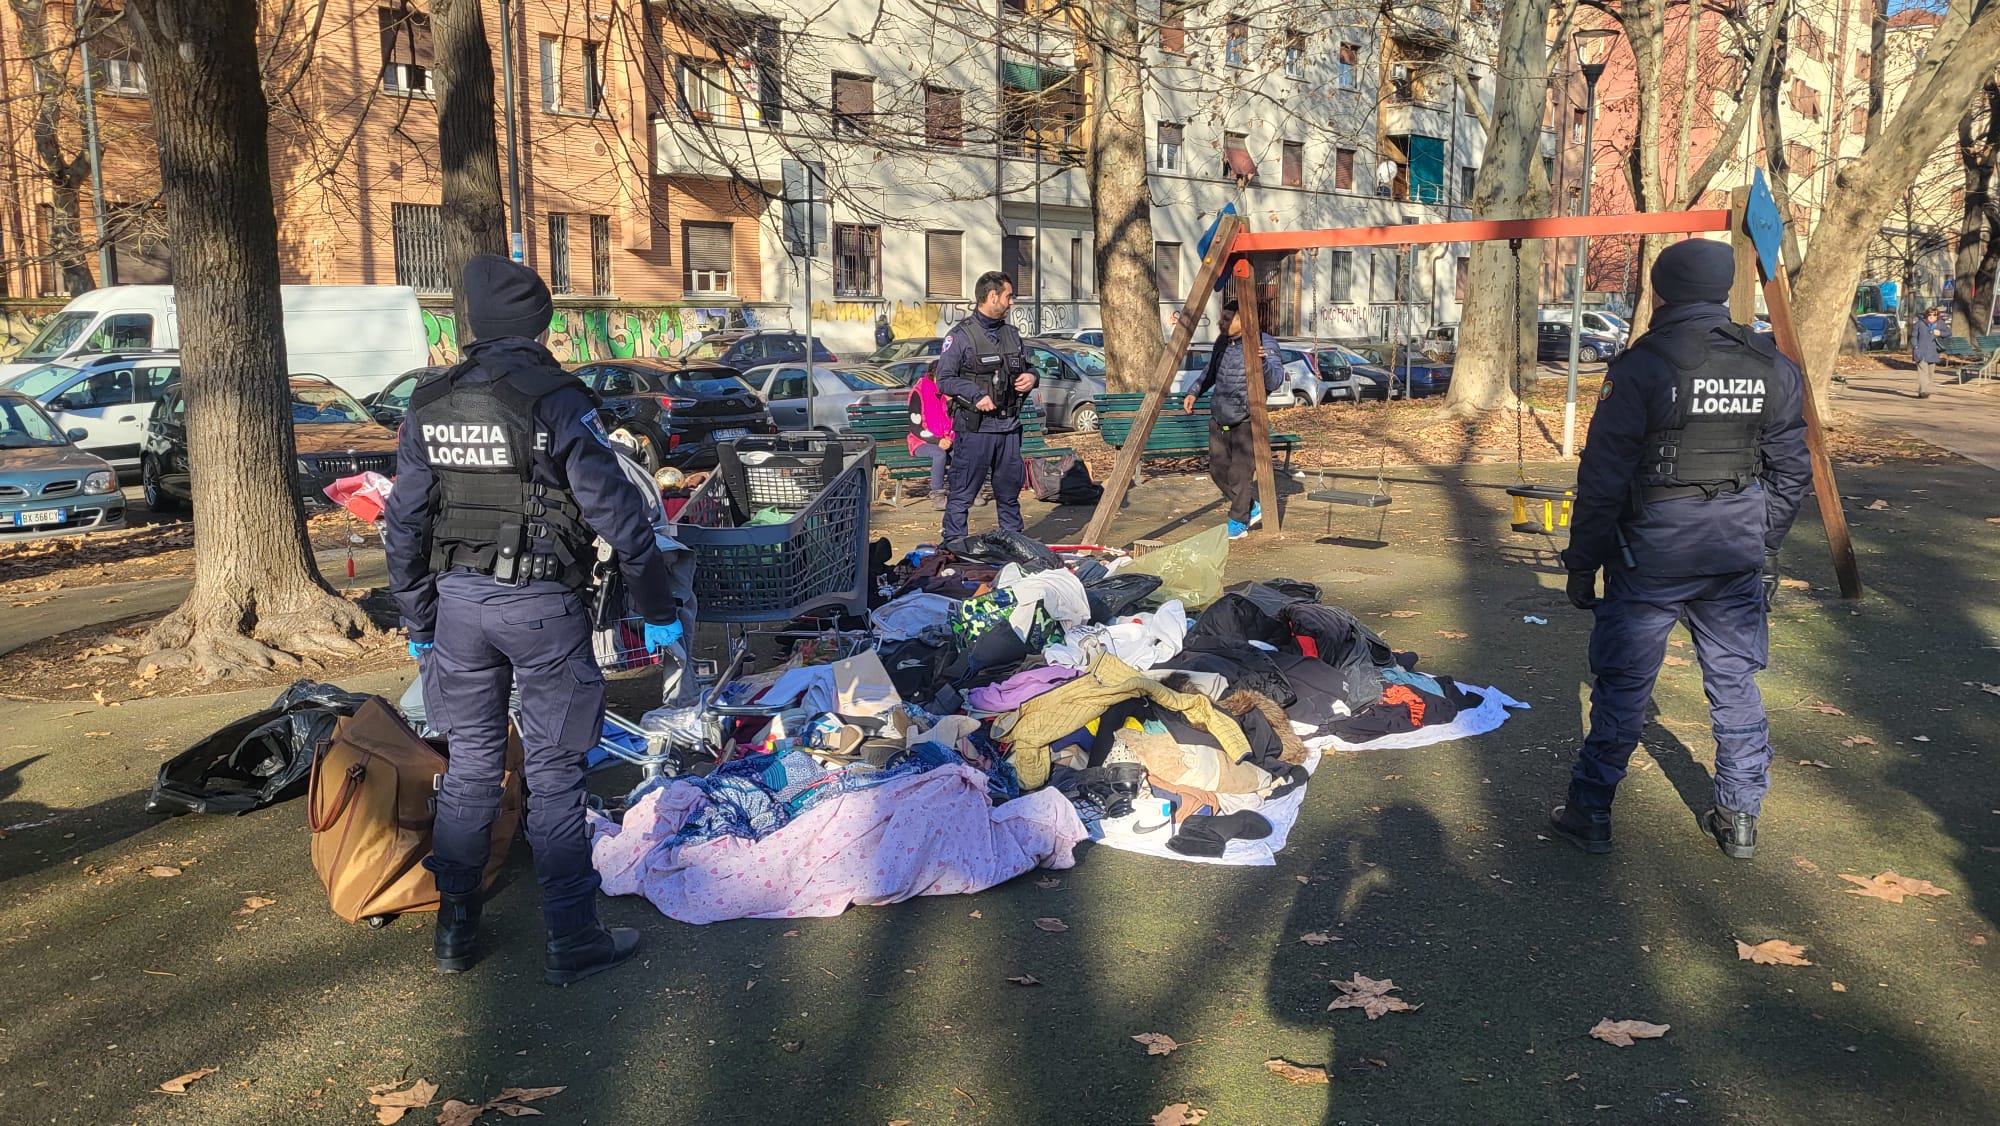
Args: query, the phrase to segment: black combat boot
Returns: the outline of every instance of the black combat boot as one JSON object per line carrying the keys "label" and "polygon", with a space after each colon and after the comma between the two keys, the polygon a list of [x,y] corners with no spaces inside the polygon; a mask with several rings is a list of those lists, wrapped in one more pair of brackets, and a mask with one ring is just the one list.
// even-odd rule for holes
{"label": "black combat boot", "polygon": [[640,934],[636,929],[623,927],[607,928],[593,921],[589,926],[561,937],[551,935],[547,946],[545,980],[551,984],[566,985],[620,965],[633,957],[640,942]]}
{"label": "black combat boot", "polygon": [[1583,851],[1593,854],[1609,854],[1612,850],[1610,814],[1607,810],[1583,810],[1570,805],[1560,805],[1553,808],[1549,816],[1549,824],[1555,833]]}
{"label": "black combat boot", "polygon": [[1754,857],[1757,833],[1757,815],[1737,812],[1718,807],[1709,811],[1704,820],[1705,826],[1726,855],[1738,859],[1749,859]]}
{"label": "black combat boot", "polygon": [[458,973],[470,968],[474,960],[475,940],[481,913],[483,893],[477,891],[463,894],[441,893],[434,939],[434,949],[437,971],[443,973]]}

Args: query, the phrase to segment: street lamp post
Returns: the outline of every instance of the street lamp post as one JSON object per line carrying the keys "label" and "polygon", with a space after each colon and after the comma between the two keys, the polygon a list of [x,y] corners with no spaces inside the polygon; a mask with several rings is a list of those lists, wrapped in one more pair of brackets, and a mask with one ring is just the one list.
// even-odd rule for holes
{"label": "street lamp post", "polygon": [[[1590,207],[1596,88],[1619,32],[1609,26],[1576,30],[1572,38],[1579,67],[1586,83],[1586,111],[1581,170],[1579,214],[1589,215]],[[1575,261],[1571,270],[1572,308],[1562,446],[1562,455],[1566,460],[1575,457],[1575,432],[1579,358],[1588,236],[1577,236]]]}

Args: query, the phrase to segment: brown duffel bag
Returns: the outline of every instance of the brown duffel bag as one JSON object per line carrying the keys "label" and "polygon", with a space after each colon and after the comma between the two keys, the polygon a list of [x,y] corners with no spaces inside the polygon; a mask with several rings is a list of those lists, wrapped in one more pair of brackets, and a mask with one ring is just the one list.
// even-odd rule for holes
{"label": "brown duffel bag", "polygon": [[[431,851],[436,792],[446,768],[446,755],[417,735],[388,703],[377,696],[364,703],[353,716],[340,719],[330,740],[316,750],[306,797],[312,861],[327,891],[333,912],[348,921],[437,909],[439,902],[433,874],[422,864]],[[503,798],[491,831],[492,849],[484,874],[485,886],[492,885],[523,813],[522,749],[517,736],[510,730]]]}

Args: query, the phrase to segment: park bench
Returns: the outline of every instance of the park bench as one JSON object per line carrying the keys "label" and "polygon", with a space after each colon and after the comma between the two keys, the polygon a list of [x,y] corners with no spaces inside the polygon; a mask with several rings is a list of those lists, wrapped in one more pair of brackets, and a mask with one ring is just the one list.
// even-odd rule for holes
{"label": "park bench", "polygon": [[1977,368],[1977,378],[1984,379],[1994,376],[2000,365],[2000,334],[1991,334],[1974,338],[1953,336],[1940,342],[1940,354],[1943,361]]}
{"label": "park bench", "polygon": [[[929,457],[912,455],[908,450],[909,412],[904,404],[872,405],[856,403],[848,408],[849,430],[867,436],[875,441],[876,464],[886,479],[895,485],[892,504],[904,501],[903,481],[928,479],[931,465]],[[1045,418],[1037,408],[1023,409],[1021,417],[1023,432],[1022,450],[1024,458],[1065,455],[1072,452],[1069,448],[1049,446],[1046,442]]]}
{"label": "park bench", "polygon": [[[1177,397],[1169,400],[1156,420],[1146,440],[1141,460],[1201,456],[1208,452],[1209,398],[1204,396],[1197,401],[1194,412],[1182,413]],[[1144,393],[1112,393],[1098,396],[1100,436],[1109,446],[1122,449],[1130,435],[1134,419],[1145,398]],[[1299,435],[1274,431],[1270,435],[1271,449],[1283,451],[1285,471],[1290,472],[1293,450],[1303,442]]]}

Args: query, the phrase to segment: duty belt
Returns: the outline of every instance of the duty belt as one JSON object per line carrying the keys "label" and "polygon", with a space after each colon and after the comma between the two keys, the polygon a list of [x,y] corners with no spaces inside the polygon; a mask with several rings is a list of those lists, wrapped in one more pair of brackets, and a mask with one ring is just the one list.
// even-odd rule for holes
{"label": "duty belt", "polygon": [[1749,485],[1733,482],[1720,482],[1714,485],[1645,486],[1642,493],[1642,500],[1646,503],[1689,497],[1700,497],[1711,500],[1720,495],[1734,495],[1746,490]]}

